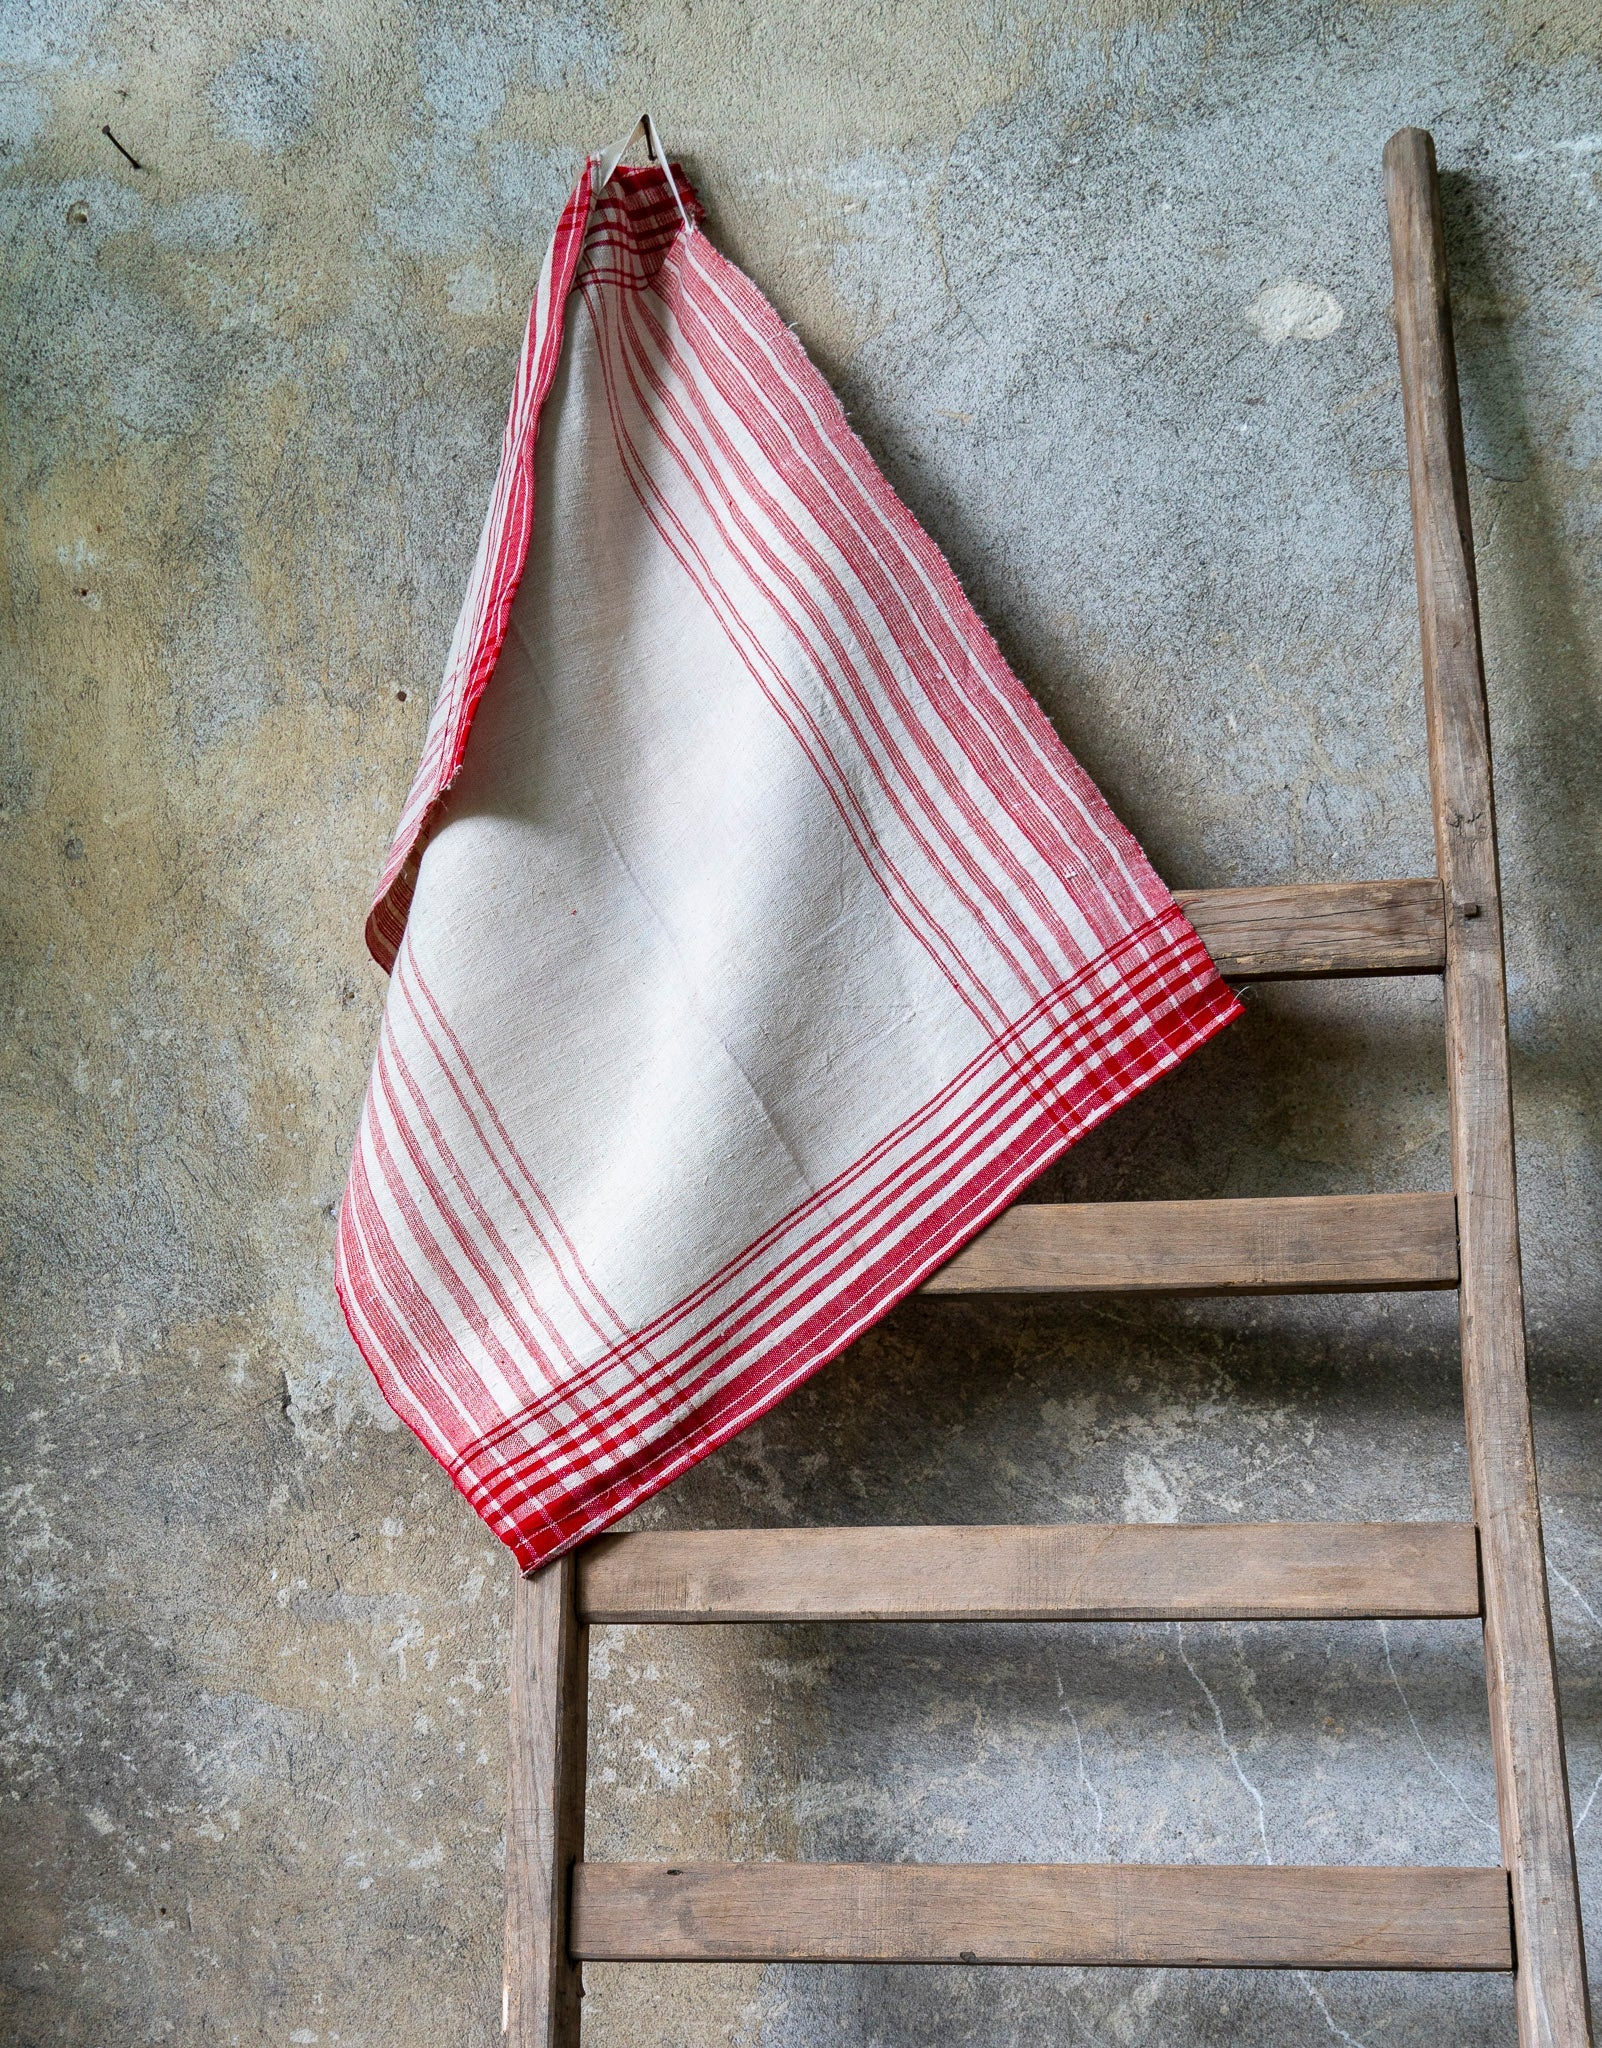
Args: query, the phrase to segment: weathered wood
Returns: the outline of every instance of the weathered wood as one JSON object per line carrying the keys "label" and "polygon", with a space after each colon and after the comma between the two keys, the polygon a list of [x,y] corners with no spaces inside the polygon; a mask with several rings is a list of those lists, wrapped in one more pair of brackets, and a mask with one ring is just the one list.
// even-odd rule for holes
{"label": "weathered wood", "polygon": [[1462,1243],[1461,1327],[1469,1462],[1482,1547],[1487,1661],[1504,1856],[1510,1871],[1517,1950],[1519,2035],[1526,2048],[1579,2048],[1590,2039],[1583,1946],[1552,1647],[1527,1381],[1509,1074],[1501,908],[1487,713],[1469,503],[1433,142],[1423,130],[1404,129],[1389,140],[1385,159],[1438,863],[1445,891],[1447,958],[1444,981],[1452,1155]]}
{"label": "weathered wood", "polygon": [[881,1620],[941,1621],[1466,1617],[1480,1613],[1476,1534],[1471,1524],[1424,1522],[1380,1524],[1288,1522],[1271,1524],[869,1527],[643,1532],[601,1537],[579,1553],[577,1598],[580,1612],[591,1624]]}
{"label": "weathered wood", "polygon": [[1507,1878],[1501,1869],[1314,1868],[1277,1866],[732,1864],[678,1866],[585,1864],[575,1871],[573,1939],[577,1954],[599,1960],[900,1962],[1189,1967],[1238,1966],[1329,1969],[1507,1970],[1511,1963]]}
{"label": "weathered wood", "polygon": [[1441,882],[1432,877],[1393,881],[1175,891],[1176,897],[1223,975],[1233,981],[1439,973],[1444,966],[1445,950]]}
{"label": "weathered wood", "polygon": [[569,1556],[516,1583],[510,1665],[509,1783],[506,1835],[503,2030],[509,2048],[579,2048],[582,1975],[569,1953],[568,1916],[571,1872],[583,1853],[587,1693],[587,1631],[576,1610],[574,1561]]}
{"label": "weathered wood", "polygon": [[1449,1194],[1383,1195],[1098,1204],[1021,1204],[1010,1209],[923,1284],[925,1294],[1031,1291],[1208,1293],[1289,1293],[1435,1288],[1455,1286],[1458,1272],[1455,1209]]}

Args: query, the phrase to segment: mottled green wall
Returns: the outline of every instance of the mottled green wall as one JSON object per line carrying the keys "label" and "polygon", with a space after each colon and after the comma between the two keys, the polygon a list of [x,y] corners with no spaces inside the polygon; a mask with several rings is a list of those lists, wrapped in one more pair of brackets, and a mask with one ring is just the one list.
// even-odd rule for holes
{"label": "mottled green wall", "polygon": [[[1176,884],[1419,873],[1432,861],[1378,151],[1404,120],[1435,129],[1446,179],[1503,810],[1535,1388],[1582,1860],[1602,1935],[1602,1178],[1598,1158],[1602,742],[1602,19],[1585,0],[1427,6],[658,4],[127,6],[0,0],[0,502],[4,503],[6,1429],[2,2031],[23,2044],[312,2043],[411,2048],[497,2039],[507,1562],[376,1398],[332,1303],[331,1226],[382,994],[359,923],[419,742],[493,471],[516,343],[551,220],[586,148],[613,140],[647,101],[702,187],[713,233],[794,322],[1058,724]],[[1470,1627],[604,1631],[596,1641],[591,1840],[598,1855],[1487,1862],[1497,1857],[1479,1658]],[[658,1523],[1458,1514],[1467,1507],[1449,1301],[910,1307],[645,1512]],[[1218,2043],[1485,2044],[1509,2038],[1506,1986],[1466,1980],[936,1971],[592,1970],[587,2038],[608,2048]],[[1069,1159],[1058,1192],[1130,1196],[1446,1185],[1437,991],[1380,985],[1258,993],[1243,1024]]]}

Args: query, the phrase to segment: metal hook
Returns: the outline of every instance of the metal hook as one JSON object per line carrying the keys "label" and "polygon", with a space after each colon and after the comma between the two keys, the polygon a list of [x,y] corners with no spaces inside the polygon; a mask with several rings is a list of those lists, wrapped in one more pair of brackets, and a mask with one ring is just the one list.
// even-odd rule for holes
{"label": "metal hook", "polygon": [[694,231],[653,119],[647,111],[642,113],[623,139],[613,150],[606,153],[599,161],[595,190],[599,191],[609,182],[638,135],[644,133],[649,161],[662,167],[686,234]]}

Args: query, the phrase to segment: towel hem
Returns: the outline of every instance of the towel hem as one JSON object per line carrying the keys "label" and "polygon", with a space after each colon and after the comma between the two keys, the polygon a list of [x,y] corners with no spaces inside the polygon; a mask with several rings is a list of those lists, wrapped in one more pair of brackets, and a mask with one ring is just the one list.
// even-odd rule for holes
{"label": "towel hem", "polygon": [[[1192,929],[1176,910],[1174,936],[1157,956],[1187,988],[1154,1005],[1136,1035],[1143,1050],[1120,1085],[1108,1089],[1104,1076],[1078,1100],[1042,1102],[1038,1084],[1021,1073],[1012,1085],[1016,1114],[1010,1137],[964,1179],[955,1179],[936,1210],[894,1241],[882,1257],[818,1304],[805,1321],[620,1464],[575,1487],[565,1502],[513,1505],[506,1494],[527,1495],[529,1463],[539,1463],[538,1439],[519,1446],[519,1423],[497,1429],[493,1448],[482,1441],[456,1460],[451,1481],[528,1574],[566,1553],[617,1522],[761,1416],[838,1355],[966,1245],[1058,1157],[1126,1101],[1172,1069],[1241,1013],[1239,999],[1220,978]],[[505,1467],[522,1450],[521,1468],[508,1477]],[[474,1473],[476,1457],[495,1469]]]}

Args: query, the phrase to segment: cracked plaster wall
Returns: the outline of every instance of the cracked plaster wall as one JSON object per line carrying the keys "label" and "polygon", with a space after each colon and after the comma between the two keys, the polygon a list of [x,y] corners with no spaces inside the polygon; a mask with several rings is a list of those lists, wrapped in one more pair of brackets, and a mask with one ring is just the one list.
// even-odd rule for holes
{"label": "cracked plaster wall", "polygon": [[[1602,1923],[1602,1490],[1598,658],[1602,621],[1602,68],[1584,1],[1247,7],[1132,0],[823,10],[782,0],[197,7],[0,4],[0,483],[5,519],[5,1194],[9,1219],[1,2026],[15,2043],[490,2044],[497,2038],[507,1562],[375,1397],[331,1304],[330,1227],[381,997],[359,918],[413,762],[492,474],[517,336],[552,215],[579,162],[648,100],[710,202],[712,231],[796,325],[1057,723],[1176,884],[1419,873],[1432,862],[1378,150],[1404,120],[1433,127],[1443,159],[1499,757],[1534,1378],[1571,1761],[1595,1945]],[[1473,1629],[1390,1627],[604,1631],[596,1638],[591,1845],[599,1856],[1495,1861],[1494,1801]],[[1450,1300],[1232,1305],[913,1304],[643,1514],[653,1523],[1460,1514],[1467,1508]],[[1510,2038],[1506,1985],[1455,1978],[708,1968],[592,1971],[585,2037],[599,2048],[895,2048],[912,2043],[1487,2043]],[[1445,1186],[1438,991],[1383,984],[1259,992],[1238,1028],[1068,1158],[1047,1191],[1089,1197]]]}

